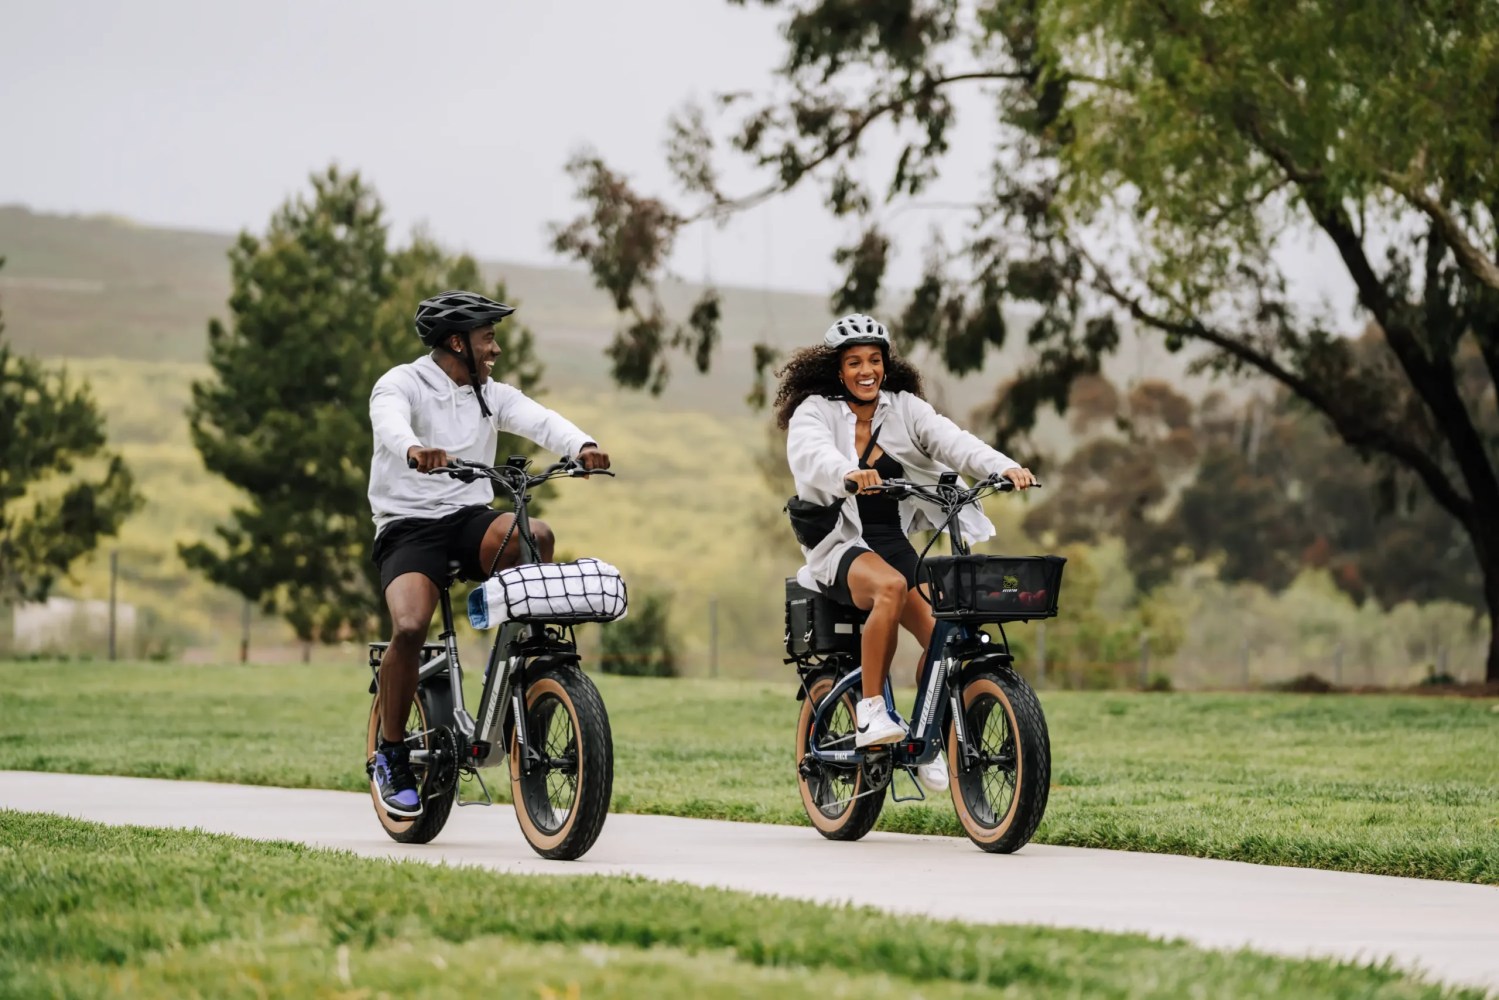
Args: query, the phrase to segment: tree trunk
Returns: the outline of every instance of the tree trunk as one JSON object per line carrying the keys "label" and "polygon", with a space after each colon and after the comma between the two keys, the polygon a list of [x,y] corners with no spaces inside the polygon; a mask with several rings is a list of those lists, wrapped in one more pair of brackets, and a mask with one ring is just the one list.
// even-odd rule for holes
{"label": "tree trunk", "polygon": [[1484,578],[1485,599],[1489,615],[1490,634],[1485,669],[1485,681],[1489,683],[1499,683],[1499,558],[1480,549],[1479,555]]}

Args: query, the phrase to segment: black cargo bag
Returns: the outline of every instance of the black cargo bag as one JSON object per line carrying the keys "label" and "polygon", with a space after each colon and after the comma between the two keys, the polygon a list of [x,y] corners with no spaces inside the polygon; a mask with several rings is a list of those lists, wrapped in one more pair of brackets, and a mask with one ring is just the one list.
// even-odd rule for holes
{"label": "black cargo bag", "polygon": [[786,580],[786,623],[785,644],[788,655],[795,657],[811,655],[825,656],[836,653],[849,653],[857,656],[860,651],[862,627],[868,613],[830,599],[819,592],[802,588],[793,577]]}

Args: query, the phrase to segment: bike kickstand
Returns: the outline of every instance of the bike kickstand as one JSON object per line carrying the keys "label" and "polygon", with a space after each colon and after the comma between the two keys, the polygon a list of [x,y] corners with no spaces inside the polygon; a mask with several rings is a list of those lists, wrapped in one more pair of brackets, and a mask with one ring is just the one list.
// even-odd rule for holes
{"label": "bike kickstand", "polygon": [[913,782],[913,786],[917,794],[913,796],[907,796],[903,797],[897,792],[895,780],[893,774],[890,785],[890,789],[892,801],[897,802],[926,801],[925,791],[917,779],[913,769],[904,765],[896,767],[896,773],[906,773],[909,779]]}
{"label": "bike kickstand", "polygon": [[459,807],[476,806],[490,806],[494,804],[486,784],[478,770],[469,772],[473,779],[477,781],[484,795],[484,801],[473,800],[469,801],[463,801],[461,794],[456,797],[456,803]]}

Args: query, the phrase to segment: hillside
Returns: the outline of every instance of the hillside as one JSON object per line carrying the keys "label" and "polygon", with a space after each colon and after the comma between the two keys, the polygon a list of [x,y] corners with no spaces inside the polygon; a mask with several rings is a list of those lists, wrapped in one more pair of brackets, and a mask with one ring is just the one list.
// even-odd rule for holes
{"label": "hillside", "polygon": [[[0,255],[7,259],[0,280],[8,338],[20,351],[41,356],[87,360],[108,357],[139,361],[202,362],[209,316],[224,316],[230,281],[226,254],[234,238],[228,234],[148,227],[110,216],[51,216],[13,205],[0,207]],[[635,404],[650,408],[698,410],[721,415],[752,415],[744,401],[752,375],[750,347],[760,341],[787,348],[813,342],[831,319],[825,297],[802,293],[723,287],[723,340],[710,374],[698,375],[684,357],[673,360],[674,377],[661,401],[634,396]],[[550,385],[586,393],[612,389],[605,350],[617,321],[609,299],[582,270],[485,262],[486,275],[504,278],[537,340]],[[937,365],[925,365],[934,402],[959,416],[990,399],[995,387],[1028,356],[1021,319],[1014,318],[1010,343],[979,372],[962,380],[936,376]],[[1109,367],[1114,374],[1125,379],[1144,373],[1187,381],[1185,358],[1167,353],[1154,341],[1130,342]],[[670,314],[683,317],[702,286],[673,280],[661,289]]]}

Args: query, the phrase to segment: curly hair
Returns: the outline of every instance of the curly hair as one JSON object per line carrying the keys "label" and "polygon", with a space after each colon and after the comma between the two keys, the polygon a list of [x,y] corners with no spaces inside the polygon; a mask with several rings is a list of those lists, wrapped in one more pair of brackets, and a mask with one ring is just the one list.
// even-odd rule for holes
{"label": "curly hair", "polygon": [[[825,346],[816,346],[797,350],[776,373],[779,383],[774,405],[778,428],[784,430],[788,428],[792,414],[805,399],[813,395],[822,395],[835,399],[845,399],[847,394],[839,378],[838,367],[843,350]],[[885,377],[881,389],[892,392],[906,391],[925,399],[921,375],[913,365],[901,358],[886,353],[884,357]]]}

